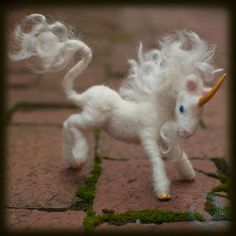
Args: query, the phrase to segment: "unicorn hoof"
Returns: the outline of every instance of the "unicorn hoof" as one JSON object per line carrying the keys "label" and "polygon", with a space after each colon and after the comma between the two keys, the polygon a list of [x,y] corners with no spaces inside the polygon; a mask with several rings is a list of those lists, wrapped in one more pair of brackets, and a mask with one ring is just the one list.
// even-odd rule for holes
{"label": "unicorn hoof", "polygon": [[171,199],[171,195],[169,194],[163,194],[159,195],[159,200],[162,201],[167,201]]}
{"label": "unicorn hoof", "polygon": [[190,182],[194,182],[195,181],[195,177],[194,176],[192,177],[188,177],[184,178],[185,181]]}
{"label": "unicorn hoof", "polygon": [[83,163],[81,162],[77,162],[75,163],[74,163],[71,167],[75,169],[79,169],[79,170],[83,167]]}

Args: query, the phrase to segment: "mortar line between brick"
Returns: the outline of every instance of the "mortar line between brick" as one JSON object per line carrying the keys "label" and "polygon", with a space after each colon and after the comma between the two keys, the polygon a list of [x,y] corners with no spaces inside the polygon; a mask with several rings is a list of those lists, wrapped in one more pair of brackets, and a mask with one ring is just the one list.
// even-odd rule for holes
{"label": "mortar line between brick", "polygon": [[195,168],[194,169],[194,170],[209,177],[213,178],[218,179],[217,176],[217,174],[210,172],[206,172],[202,170]]}
{"label": "mortar line between brick", "polygon": [[4,208],[7,208],[5,209],[20,210],[35,210],[49,212],[65,212],[70,209],[66,208],[52,208],[36,207],[12,207],[8,206]]}
{"label": "mortar line between brick", "polygon": [[32,110],[30,111],[39,110],[44,110],[51,109],[55,110],[66,109],[76,109],[76,108],[73,104],[55,103],[35,103],[23,102],[19,102],[7,110],[6,111],[4,121],[6,125],[10,124],[13,116],[15,113],[21,110]]}
{"label": "mortar line between brick", "polygon": [[43,127],[41,128],[46,127],[55,127],[62,128],[62,124],[52,123],[40,123],[42,124],[34,123],[10,123],[9,127]]}

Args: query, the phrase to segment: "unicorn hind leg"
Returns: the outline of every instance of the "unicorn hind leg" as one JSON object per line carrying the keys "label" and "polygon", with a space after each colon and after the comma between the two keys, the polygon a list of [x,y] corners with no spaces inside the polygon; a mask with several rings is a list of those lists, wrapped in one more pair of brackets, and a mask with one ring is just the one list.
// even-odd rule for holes
{"label": "unicorn hind leg", "polygon": [[86,161],[88,153],[88,144],[86,139],[84,135],[84,131],[89,130],[96,128],[101,127],[104,122],[106,118],[105,114],[98,112],[93,111],[93,113],[85,111],[81,112],[83,113],[71,115],[64,123],[63,127],[64,145],[63,150],[64,148],[64,158],[66,166],[69,167],[80,168]]}
{"label": "unicorn hind leg", "polygon": [[177,159],[174,163],[177,170],[183,179],[190,181],[194,181],[196,175],[191,163],[188,158],[186,154],[183,152],[181,157]]}
{"label": "unicorn hind leg", "polygon": [[64,160],[65,162],[67,167],[81,168],[79,167],[81,167],[83,163],[85,163],[88,153],[88,145],[85,137],[82,131],[79,127],[79,125],[81,122],[81,116],[79,115],[71,115],[64,123],[63,128],[64,144],[63,148],[64,150]]}

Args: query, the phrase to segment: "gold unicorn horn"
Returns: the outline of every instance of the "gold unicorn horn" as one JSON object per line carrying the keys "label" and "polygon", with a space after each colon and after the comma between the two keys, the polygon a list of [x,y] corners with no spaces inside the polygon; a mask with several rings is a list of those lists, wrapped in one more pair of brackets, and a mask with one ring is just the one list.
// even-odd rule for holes
{"label": "gold unicorn horn", "polygon": [[223,74],[217,82],[208,93],[204,95],[200,98],[198,103],[199,107],[203,106],[206,103],[213,97],[218,90],[222,84],[226,77],[226,74]]}

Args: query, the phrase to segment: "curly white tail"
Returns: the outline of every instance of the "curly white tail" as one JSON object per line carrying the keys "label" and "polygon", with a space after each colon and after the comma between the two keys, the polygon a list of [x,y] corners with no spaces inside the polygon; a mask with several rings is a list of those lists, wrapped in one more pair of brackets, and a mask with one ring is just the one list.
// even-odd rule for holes
{"label": "curly white tail", "polygon": [[[33,14],[26,17],[22,23],[16,27],[14,34],[20,48],[19,52],[13,53],[9,55],[12,60],[21,60],[30,59],[34,61],[30,63],[34,71],[42,73],[46,72],[62,70],[71,62],[77,52],[79,52],[81,56],[81,60],[78,61],[66,74],[63,81],[63,87],[66,94],[69,99],[73,100],[77,94],[74,88],[74,79],[81,74],[83,70],[87,67],[92,58],[92,53],[90,48],[73,34],[69,27],[66,26],[60,22],[56,22],[49,24],[44,16],[40,14]],[[30,30],[27,31],[28,25],[31,25]],[[26,28],[25,32],[22,28]]]}

